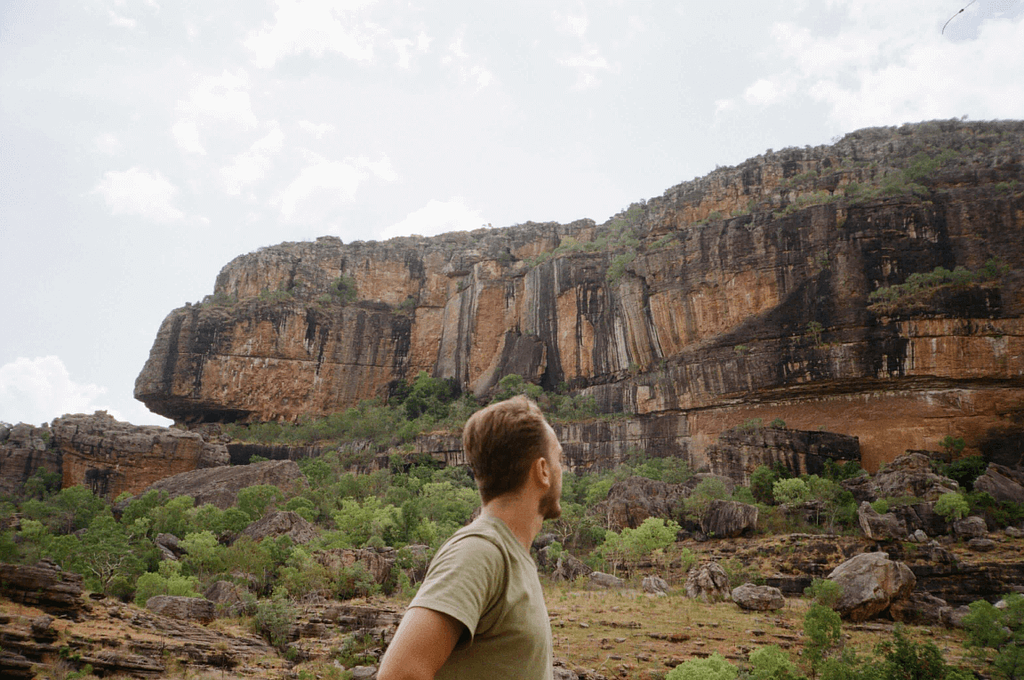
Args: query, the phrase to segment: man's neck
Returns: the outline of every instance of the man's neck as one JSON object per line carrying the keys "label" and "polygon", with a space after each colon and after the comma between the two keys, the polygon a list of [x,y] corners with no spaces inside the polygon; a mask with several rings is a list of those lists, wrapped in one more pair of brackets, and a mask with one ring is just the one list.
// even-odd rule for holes
{"label": "man's neck", "polygon": [[513,494],[505,494],[486,503],[483,507],[482,514],[502,519],[525,550],[529,551],[534,539],[539,532],[543,523],[543,519],[538,511],[538,500],[527,495]]}

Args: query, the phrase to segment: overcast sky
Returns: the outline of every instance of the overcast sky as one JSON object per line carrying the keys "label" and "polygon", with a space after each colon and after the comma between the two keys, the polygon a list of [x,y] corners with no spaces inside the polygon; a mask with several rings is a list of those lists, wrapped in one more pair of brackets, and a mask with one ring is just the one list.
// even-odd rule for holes
{"label": "overcast sky", "polygon": [[967,0],[609,1],[584,0],[400,2],[396,1],[0,0],[0,409],[0,421],[44,423],[66,412],[105,410],[130,422],[168,424],[132,398],[133,384],[167,312],[210,293],[220,268],[236,256],[267,245],[333,234],[347,242],[536,221],[605,220],[634,201],[659,195],[668,187],[774,148],[820,144],[861,127],[967,116],[973,120],[1024,117],[1024,0],[977,0],[958,15]]}

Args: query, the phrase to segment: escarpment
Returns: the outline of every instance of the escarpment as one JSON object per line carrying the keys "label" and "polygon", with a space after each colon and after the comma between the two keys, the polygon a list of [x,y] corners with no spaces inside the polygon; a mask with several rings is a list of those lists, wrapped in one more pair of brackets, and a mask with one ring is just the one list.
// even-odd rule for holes
{"label": "escarpment", "polygon": [[975,451],[990,430],[1001,428],[1024,396],[1024,122],[942,122],[855,131],[831,146],[773,151],[668,190],[661,196],[633,206],[605,223],[538,224],[349,244],[330,237],[307,243],[285,243],[236,258],[222,269],[211,297],[168,314],[134,391],[151,410],[181,422],[285,420],[324,415],[379,396],[421,371],[454,380],[461,389],[483,395],[503,376],[514,372],[546,387],[592,394],[602,412],[631,414],[620,441],[662,441],[665,455],[684,455],[697,467],[714,467],[718,434],[749,421],[783,419],[789,428],[857,436],[865,466],[871,468],[908,450],[933,447],[945,435],[962,436]]}

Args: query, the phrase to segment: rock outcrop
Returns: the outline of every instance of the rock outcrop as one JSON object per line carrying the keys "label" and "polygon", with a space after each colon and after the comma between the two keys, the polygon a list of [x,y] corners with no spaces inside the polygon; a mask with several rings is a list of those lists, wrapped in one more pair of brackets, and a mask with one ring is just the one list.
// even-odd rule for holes
{"label": "rock outcrop", "polygon": [[194,498],[196,507],[208,503],[225,510],[235,504],[238,491],[254,485],[272,485],[284,489],[289,489],[295,486],[305,486],[307,482],[297,464],[289,460],[268,461],[242,466],[225,466],[182,473],[164,478],[144,489],[140,495],[150,491],[162,491],[172,498],[184,495]]}
{"label": "rock outcrop", "polygon": [[1003,501],[1015,503],[1024,503],[1024,474],[1011,468],[993,463],[989,465],[985,472],[974,481],[974,490],[986,492],[993,496],[996,501]]}
{"label": "rock outcrop", "polygon": [[859,524],[866,537],[876,541],[905,540],[908,536],[906,522],[898,518],[892,513],[880,514],[873,509],[870,503],[865,501],[860,504],[857,511]]}
{"label": "rock outcrop", "polygon": [[229,455],[223,443],[209,443],[200,434],[156,426],[137,426],[116,420],[102,410],[92,415],[67,415],[54,420],[51,427],[56,448],[61,455],[64,487],[83,484],[97,494],[112,499],[124,492],[136,494],[160,479],[180,473],[227,464]]}
{"label": "rock outcrop", "polygon": [[146,602],[146,608],[155,613],[164,616],[184,621],[193,621],[203,624],[209,623],[214,620],[215,616],[214,602],[204,598],[163,595],[159,595],[149,598]]}
{"label": "rock outcrop", "polygon": [[904,563],[890,560],[886,553],[863,553],[848,560],[834,569],[827,577],[842,586],[842,593],[835,607],[840,615],[853,621],[862,621],[871,618],[888,609],[893,603],[907,598],[913,592],[916,582],[916,578],[912,570]]}
{"label": "rock outcrop", "polygon": [[36,427],[22,423],[12,426],[0,422],[0,495],[12,495],[20,492],[24,484],[36,471],[41,469],[56,474],[61,474],[61,455],[52,445],[52,432],[47,427]]}
{"label": "rock outcrop", "polygon": [[731,599],[731,593],[728,576],[718,562],[708,561],[692,567],[688,572],[684,587],[687,597],[691,599],[698,599],[707,603],[711,603]]}
{"label": "rock outcrop", "polygon": [[733,428],[721,433],[717,442],[709,447],[706,454],[710,470],[718,474],[727,476],[741,484],[749,484],[749,476],[758,467],[780,464],[796,474],[821,474],[827,461],[860,461],[860,447],[858,437],[820,431],[806,431],[768,426],[756,422],[744,427]]}
{"label": "rock outcrop", "polygon": [[745,535],[750,535],[757,529],[758,507],[735,501],[720,500],[716,499],[709,504],[708,514],[704,522],[704,529],[708,535],[718,538],[735,538]]}
{"label": "rock outcrop", "polygon": [[948,478],[934,473],[931,468],[931,459],[925,454],[918,452],[908,452],[899,456],[889,463],[871,479],[870,486],[875,498],[914,496],[925,501],[935,502],[942,494],[959,491],[958,483]]}
{"label": "rock outcrop", "polygon": [[[561,385],[595,397],[601,411],[634,414],[633,435],[652,418],[671,446],[651,452],[686,456],[694,469],[715,468],[707,453],[720,433],[750,420],[783,418],[791,428],[856,435],[868,470],[908,449],[926,449],[951,431],[978,442],[988,430],[1006,425],[1009,408],[1024,397],[1024,174],[1023,123],[939,121],[910,126],[858,130],[830,146],[771,152],[678,186],[599,225],[587,219],[568,224],[534,223],[499,229],[344,244],[336,238],[274,246],[235,259],[223,268],[207,301],[171,311],[157,334],[149,359],[136,381],[135,395],[155,411],[183,422],[295,419],[335,412],[366,398],[386,395],[395,381],[411,379],[422,369],[480,395],[505,374],[518,373],[551,389]],[[869,295],[940,267],[979,271],[997,256],[1009,269],[961,286],[940,285],[879,301]],[[612,447],[620,457],[630,445],[622,440]]]}
{"label": "rock outcrop", "polygon": [[65,571],[49,559],[44,559],[34,565],[20,565],[0,563],[0,595],[18,603],[36,606],[49,613],[71,619],[78,619],[85,606],[82,596],[82,578],[79,574]]}
{"label": "rock outcrop", "polygon": [[250,525],[243,530],[242,534],[258,541],[268,537],[276,538],[282,536],[287,536],[296,544],[304,544],[316,537],[317,533],[316,527],[296,513],[291,511],[273,511]]}
{"label": "rock outcrop", "polygon": [[594,511],[605,514],[607,526],[614,531],[620,531],[625,528],[635,528],[641,525],[648,517],[671,518],[677,514],[677,504],[687,491],[683,485],[657,481],[642,477],[634,476],[613,483],[606,500],[599,504]]}

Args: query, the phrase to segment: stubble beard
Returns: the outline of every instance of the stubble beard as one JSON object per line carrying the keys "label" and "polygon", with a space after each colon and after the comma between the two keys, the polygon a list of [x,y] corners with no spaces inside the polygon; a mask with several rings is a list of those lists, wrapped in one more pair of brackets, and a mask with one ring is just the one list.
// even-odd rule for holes
{"label": "stubble beard", "polygon": [[552,486],[544,496],[540,499],[539,504],[538,511],[544,520],[553,520],[557,519],[561,516],[562,512],[560,504],[560,494],[561,488],[557,489]]}

